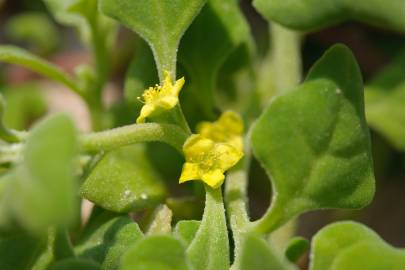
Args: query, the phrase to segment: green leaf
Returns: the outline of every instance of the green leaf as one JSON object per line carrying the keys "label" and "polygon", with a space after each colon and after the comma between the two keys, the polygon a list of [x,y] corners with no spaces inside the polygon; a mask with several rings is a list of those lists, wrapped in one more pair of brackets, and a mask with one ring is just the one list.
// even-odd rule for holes
{"label": "green leaf", "polygon": [[311,252],[313,256],[311,262],[311,270],[326,270],[330,269],[335,259],[340,252],[362,241],[372,242],[381,241],[379,236],[374,232],[362,224],[348,221],[338,222],[327,226],[321,230],[313,237],[312,242]]}
{"label": "green leaf", "polygon": [[405,7],[404,1],[390,0],[377,0],[363,1],[341,0],[292,0],[288,1],[280,0],[254,0],[254,5],[257,9],[266,19],[271,20],[293,29],[302,30],[314,30],[334,25],[347,20],[356,20],[378,26],[405,32],[405,19],[401,15]]}
{"label": "green leaf", "polygon": [[186,245],[187,246],[189,246],[197,233],[201,223],[200,221],[192,220],[182,220],[177,223],[175,227],[174,232],[175,236],[182,240]]}
{"label": "green leaf", "polygon": [[33,237],[19,231],[12,231],[0,230],[0,264],[2,270],[30,270],[35,259],[46,246],[46,240]]}
{"label": "green leaf", "polygon": [[221,188],[213,189],[207,186],[206,187],[206,202],[202,220],[198,230],[193,240],[187,250],[188,257],[189,257],[196,270],[229,270],[229,245],[228,234],[224,210],[224,206],[222,197]]}
{"label": "green leaf", "polygon": [[365,269],[369,270],[386,269],[401,269],[405,262],[405,250],[395,249],[387,244],[373,231],[361,224],[353,222],[337,222],[326,227],[319,231],[314,237],[312,241],[312,259],[310,267],[311,270],[344,270]]}
{"label": "green leaf", "polygon": [[71,269],[78,270],[101,270],[102,268],[97,264],[91,261],[87,260],[78,259],[72,258],[73,259],[68,259],[59,261],[51,265],[48,269],[49,270],[73,270]]}
{"label": "green leaf", "polygon": [[156,270],[189,270],[193,269],[187,260],[185,248],[180,241],[171,236],[149,236],[138,242],[124,255],[120,269],[121,270],[147,270],[151,269]]}
{"label": "green leaf", "polygon": [[350,270],[365,269],[369,270],[392,269],[402,269],[405,264],[405,249],[400,250],[393,248],[389,246],[384,243],[360,243],[348,249],[339,256],[336,260],[331,269],[336,270]]}
{"label": "green leaf", "polygon": [[73,14],[80,15],[84,18],[89,22],[92,22],[96,20],[99,13],[98,12],[98,0],[65,0],[63,1],[69,2],[68,4],[64,6],[65,13],[66,12],[70,12]]}
{"label": "green leaf", "polygon": [[[64,25],[69,26],[75,27],[79,31],[81,36],[84,40],[88,40],[90,36],[90,30],[89,26],[86,21],[86,19],[79,14],[71,11],[69,9],[70,6],[79,2],[84,2],[81,0],[43,0],[50,12],[58,22]],[[86,0],[86,2],[93,3],[98,0]],[[97,9],[93,9],[90,10],[97,13]]]}
{"label": "green leaf", "polygon": [[[69,6],[73,4],[75,2],[77,2],[77,0],[43,0],[43,1],[54,16],[57,21],[63,24],[69,25],[73,25],[82,26],[83,21],[82,20],[78,15],[73,13],[68,10]],[[95,2],[92,0],[88,1],[91,2]]]}
{"label": "green leaf", "polygon": [[[7,22],[5,26],[7,36],[14,41],[28,43],[30,47],[40,54],[45,55],[53,52],[59,45],[61,40],[58,31],[52,21],[45,14],[37,12],[24,12],[10,18]],[[38,31],[39,28],[42,31]]]}
{"label": "green leaf", "polygon": [[405,150],[405,110],[404,106],[405,100],[405,79],[403,75],[403,71],[405,68],[405,52],[403,52],[395,58],[394,62],[386,67],[368,84],[365,92],[366,114],[369,125],[388,139],[391,144],[400,150]]}
{"label": "green leaf", "polygon": [[[96,74],[104,80],[107,72],[109,63],[108,59],[109,49],[111,49],[114,44],[116,35],[117,27],[116,23],[114,21],[100,13],[98,8],[99,0],[61,0],[63,1],[70,2],[65,7],[64,13],[69,16],[77,16],[82,22],[78,21],[76,25],[81,33],[84,41],[91,44],[91,45],[96,62],[95,67],[98,73],[104,73],[102,74]],[[54,0],[45,0],[48,1],[56,1]]]}
{"label": "green leaf", "polygon": [[4,112],[4,120],[5,126],[11,128],[19,130],[23,130],[29,127],[29,125],[39,118],[45,114],[47,110],[47,106],[45,98],[42,92],[39,91],[41,90],[36,84],[23,84],[16,86],[9,86],[4,89],[4,95],[7,105]]}
{"label": "green leaf", "polygon": [[191,82],[190,89],[184,92],[184,106],[193,106],[190,109],[196,110],[195,106],[196,96],[198,97],[198,108],[207,118],[215,118],[214,110],[215,108],[214,93],[216,89],[219,70],[229,56],[239,47],[243,45],[249,47],[251,52],[253,49],[253,42],[251,39],[249,27],[239,7],[239,0],[233,0],[226,1],[220,0],[209,0],[207,4],[202,10],[182,39],[179,51],[179,60],[184,66],[189,76]]}
{"label": "green leaf", "polygon": [[108,210],[116,212],[127,212],[139,210],[155,206],[165,197],[165,190],[160,177],[156,174],[145,156],[144,149],[144,145],[135,145],[121,148],[106,154],[93,170],[81,187],[80,192],[83,197]]}
{"label": "green leaf", "polygon": [[345,208],[352,209],[364,207],[370,202],[374,194],[374,180],[369,133],[364,114],[363,88],[360,70],[350,50],[342,44],[331,48],[312,68],[305,82],[296,89],[275,99],[256,122],[252,132],[252,147],[256,156],[271,177],[274,192],[271,206],[263,218],[253,224],[253,229],[260,231],[273,231],[298,214],[312,210],[328,208]]}
{"label": "green leaf", "polygon": [[276,256],[276,254],[263,239],[258,236],[252,234],[244,235],[244,237],[241,254],[239,270],[248,270],[252,269],[259,270],[292,270],[296,268],[283,259]]}
{"label": "green leaf", "polygon": [[285,251],[285,254],[289,261],[294,262],[294,263],[298,261],[298,259],[306,253],[309,247],[309,244],[308,240],[302,237],[295,237],[290,240],[290,241]]}
{"label": "green leaf", "polygon": [[103,270],[111,270],[118,269],[122,255],[132,246],[143,237],[143,234],[136,223],[133,222],[129,217],[123,216],[114,217],[104,222],[106,216],[111,216],[108,212],[97,217],[95,221],[85,230],[88,232],[84,235],[75,249],[77,256],[81,258],[97,261]]}
{"label": "green leaf", "polygon": [[99,0],[44,0],[56,20],[65,25],[74,26],[80,34],[82,40],[92,51],[93,57],[95,61],[95,68],[97,79],[91,86],[90,91],[101,92],[103,86],[107,79],[110,64],[108,59],[111,48],[115,40],[117,28],[115,22],[100,13],[98,7]]}
{"label": "green leaf", "polygon": [[149,223],[147,229],[147,233],[148,235],[159,234],[170,234],[172,231],[171,223],[173,214],[171,210],[165,205],[159,205],[161,206],[157,207],[152,215],[150,225]]}
{"label": "green leaf", "polygon": [[73,123],[67,115],[56,115],[40,123],[32,130],[24,148],[23,155],[23,161],[14,169],[12,178],[6,192],[6,202],[12,215],[26,228],[35,232],[41,232],[47,229],[49,225],[62,226],[66,226],[72,224],[76,216],[75,212],[76,208],[76,180],[74,176],[74,167],[77,150],[77,139],[76,130]]}
{"label": "green leaf", "polygon": [[176,64],[176,56],[179,43],[182,36],[194,18],[199,12],[207,0],[177,0],[165,1],[157,0],[143,1],[121,0],[100,0],[102,12],[120,22],[125,26],[137,33],[148,42],[153,52],[161,81],[163,78],[163,73],[165,70],[172,72],[172,76],[175,76]]}
{"label": "green leaf", "polygon": [[76,84],[69,75],[64,72],[59,68],[48,62],[38,57],[23,49],[19,48],[15,46],[7,45],[0,45],[0,61],[3,62],[20,65],[58,82],[66,86],[77,93],[82,95],[82,92]]}

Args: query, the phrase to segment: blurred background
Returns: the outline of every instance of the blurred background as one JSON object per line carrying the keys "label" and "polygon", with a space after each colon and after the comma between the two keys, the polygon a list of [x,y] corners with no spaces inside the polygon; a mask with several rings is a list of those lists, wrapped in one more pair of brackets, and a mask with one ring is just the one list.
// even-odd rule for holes
{"label": "blurred background", "polygon": [[[345,219],[357,220],[368,225],[390,243],[396,246],[405,247],[405,155],[393,147],[382,135],[371,130],[377,184],[376,195],[371,205],[361,211],[345,211],[329,210],[306,214],[299,218],[298,234],[309,238],[323,226],[333,221]],[[75,72],[75,67],[91,62],[91,58],[87,49],[82,46],[77,34],[72,28],[64,27],[56,23],[41,0],[0,0],[0,44],[15,44],[26,48],[30,51],[45,58],[71,73]],[[74,117],[81,130],[89,131],[90,127],[88,113],[80,100],[68,91],[56,84],[44,80],[39,76],[19,67],[0,64],[0,90],[6,99],[8,104],[4,120],[8,126],[17,129],[28,129],[36,120],[46,114],[58,111],[67,111]],[[321,31],[306,35],[302,42],[302,59],[304,77],[309,67],[322,55],[327,48],[336,43],[343,43],[352,49],[360,65],[366,83],[370,80],[392,61],[405,47],[405,35],[368,26],[360,23],[349,22]],[[126,71],[139,39],[131,32],[121,28],[112,56],[112,74],[104,97],[107,106],[114,106],[123,96],[123,86]],[[256,162],[252,163],[250,188],[250,210],[254,219],[260,217],[269,205],[270,185],[264,172]],[[249,0],[242,0],[241,7],[249,22],[256,42],[258,59],[265,58],[270,48],[270,41],[268,24],[252,7]],[[114,125],[128,124],[136,118],[130,116],[120,118]],[[171,192],[177,194],[183,194],[178,185],[173,185]],[[405,102],[403,106],[405,115]],[[161,165],[157,162],[157,168]]]}

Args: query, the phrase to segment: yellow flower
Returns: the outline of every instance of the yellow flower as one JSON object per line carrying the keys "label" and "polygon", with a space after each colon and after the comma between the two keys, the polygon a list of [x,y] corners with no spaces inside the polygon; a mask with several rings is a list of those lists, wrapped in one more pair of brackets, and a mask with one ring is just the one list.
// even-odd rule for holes
{"label": "yellow flower", "polygon": [[223,113],[216,122],[202,122],[197,127],[198,134],[192,136],[184,143],[183,150],[186,159],[179,182],[181,183],[192,180],[201,180],[213,188],[218,188],[224,182],[224,172],[234,166],[243,156],[243,143],[242,139],[243,129],[243,122],[239,115],[232,111],[228,111]]}
{"label": "yellow flower", "polygon": [[165,71],[165,77],[162,85],[157,85],[154,87],[150,87],[144,91],[142,97],[144,104],[142,108],[139,116],[136,121],[138,123],[144,123],[146,118],[153,114],[161,112],[163,110],[169,110],[176,106],[178,102],[178,96],[185,82],[184,77],[176,81],[174,85],[173,84],[169,72]]}
{"label": "yellow flower", "polygon": [[197,127],[197,133],[215,142],[219,142],[228,143],[232,145],[239,150],[243,152],[243,143],[242,139],[243,129],[243,122],[240,116],[236,113],[232,111],[225,111],[216,122],[204,122],[200,123]]}
{"label": "yellow flower", "polygon": [[224,143],[216,142],[199,134],[194,134],[188,138],[183,147],[183,151],[185,155],[186,162],[183,167],[179,182],[181,183],[192,180],[201,180],[213,188],[217,188],[220,187],[224,180],[224,172],[235,165],[243,156],[243,152],[228,143]]}

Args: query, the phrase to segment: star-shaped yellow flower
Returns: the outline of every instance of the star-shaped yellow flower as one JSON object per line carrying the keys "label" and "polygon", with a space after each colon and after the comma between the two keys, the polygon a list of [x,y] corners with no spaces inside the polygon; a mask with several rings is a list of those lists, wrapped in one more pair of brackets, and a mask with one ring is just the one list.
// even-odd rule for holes
{"label": "star-shaped yellow flower", "polygon": [[144,123],[146,118],[154,114],[160,113],[163,110],[169,110],[173,108],[177,105],[178,101],[178,96],[185,82],[184,77],[176,81],[174,85],[173,84],[170,75],[166,70],[163,85],[157,85],[154,87],[150,87],[143,92],[142,98],[144,105],[141,110],[140,114],[136,121],[138,123]]}
{"label": "star-shaped yellow flower", "polygon": [[183,150],[186,159],[179,182],[181,183],[192,180],[201,180],[213,188],[217,188],[224,182],[224,172],[234,166],[243,156],[243,144],[242,140],[243,128],[243,122],[239,115],[231,111],[227,111],[221,115],[219,119],[215,122],[202,122],[197,127],[198,134],[192,136],[184,143]]}
{"label": "star-shaped yellow flower", "polygon": [[192,180],[201,180],[213,188],[218,188],[224,182],[224,172],[235,165],[243,156],[243,152],[237,149],[233,146],[227,143],[218,143],[199,134],[194,134],[186,141],[183,147],[183,151],[186,158],[186,162],[183,167],[179,182],[181,183]]}
{"label": "star-shaped yellow flower", "polygon": [[216,142],[228,143],[232,145],[239,150],[243,152],[243,143],[242,139],[243,129],[243,122],[240,116],[236,113],[232,111],[225,111],[216,122],[202,122],[197,125],[197,133],[203,136]]}

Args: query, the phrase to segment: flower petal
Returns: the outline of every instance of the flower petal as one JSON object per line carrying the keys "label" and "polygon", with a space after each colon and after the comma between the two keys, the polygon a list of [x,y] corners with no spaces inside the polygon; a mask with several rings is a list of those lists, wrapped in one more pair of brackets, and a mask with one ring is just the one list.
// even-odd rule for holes
{"label": "flower petal", "polygon": [[234,166],[243,156],[243,152],[239,150],[232,146],[233,145],[222,143],[224,144],[216,144],[215,151],[215,152],[218,157],[217,166],[224,171],[225,171]]}
{"label": "flower petal", "polygon": [[150,87],[143,92],[142,97],[145,104],[144,105],[137,120],[137,123],[141,123],[145,122],[145,119],[153,114],[157,114],[162,112],[162,110],[169,110],[175,107],[179,103],[178,95],[182,88],[185,82],[184,77],[176,81],[176,82],[173,86],[172,82],[171,77],[169,72],[165,71],[165,77],[162,85],[157,85],[154,87]]}
{"label": "flower petal", "polygon": [[198,180],[200,177],[200,170],[198,165],[194,163],[185,162],[183,166],[181,175],[179,181],[179,183],[181,183],[192,180]]}
{"label": "flower petal", "polygon": [[155,109],[155,106],[149,104],[145,104],[142,108],[139,116],[136,121],[138,123],[144,123],[146,118],[152,114]]}
{"label": "flower petal", "polygon": [[218,169],[215,169],[217,170],[207,172],[202,176],[202,180],[207,184],[213,188],[217,188],[221,186],[223,182],[225,177],[222,171]]}
{"label": "flower petal", "polygon": [[187,160],[189,161],[199,159],[202,157],[200,156],[206,155],[213,149],[215,145],[213,141],[205,138],[198,134],[193,134],[188,138],[183,146],[183,152],[185,153],[186,159]]}

